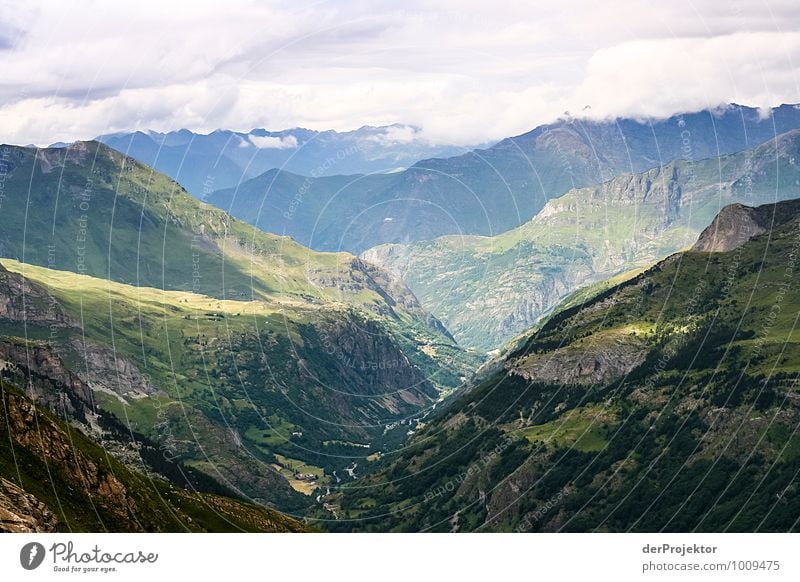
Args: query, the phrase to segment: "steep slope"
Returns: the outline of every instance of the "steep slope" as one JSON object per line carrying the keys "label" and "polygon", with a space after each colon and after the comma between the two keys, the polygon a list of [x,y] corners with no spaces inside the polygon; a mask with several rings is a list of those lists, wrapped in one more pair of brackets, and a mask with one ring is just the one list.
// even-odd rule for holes
{"label": "steep slope", "polygon": [[369,278],[350,254],[317,254],[285,238],[263,233],[192,197],[169,178],[96,142],[78,142],[66,148],[40,149],[2,146],[3,212],[0,216],[0,255],[25,262],[105,278],[118,282],[165,289],[194,291],[217,297],[270,298],[284,295],[303,301],[340,301],[362,305],[385,303],[378,290],[369,288]]}
{"label": "steep slope", "polygon": [[166,133],[148,132],[118,133],[99,136],[97,140],[162,172],[180,183],[194,196],[202,198],[214,190],[231,187],[272,169],[279,168],[299,174],[321,176],[340,174],[383,172],[409,166],[421,159],[436,156],[450,156],[462,153],[468,148],[433,144],[421,137],[419,129],[412,126],[396,124],[382,127],[365,126],[357,130],[345,132],[327,131],[320,132],[301,128],[274,132],[256,128],[247,133],[219,130],[206,135],[183,130]]}
{"label": "steep slope", "polygon": [[791,131],[755,148],[736,154],[694,162],[679,161],[639,174],[624,174],[597,186],[573,190],[549,203],[533,220],[518,228],[494,237],[451,236],[409,245],[383,245],[363,253],[362,257],[401,276],[427,309],[440,319],[462,345],[492,350],[526,329],[577,288],[643,266],[691,245],[709,224],[721,207],[734,202],[761,204],[794,197],[800,192],[800,172],[796,163],[800,149],[800,131]]}
{"label": "steep slope", "polygon": [[65,532],[103,532],[205,531],[298,532],[308,529],[302,524],[271,509],[210,493],[200,493],[177,487],[163,480],[131,471],[96,443],[36,405],[19,390],[0,379],[0,399],[3,413],[0,417],[0,532],[35,533],[58,531]]}
{"label": "steep slope", "polygon": [[[306,503],[279,474],[267,466],[254,465],[250,458],[231,443],[224,428],[209,422],[201,411],[195,411],[187,399],[181,408],[184,421],[191,417],[198,426],[208,425],[207,436],[217,449],[220,463],[213,473],[195,465],[192,455],[175,455],[172,433],[159,431],[152,414],[146,414],[155,407],[165,419],[172,399],[156,385],[167,384],[166,366],[159,367],[136,356],[138,352],[120,340],[118,348],[110,335],[104,337],[94,332],[91,324],[103,320],[103,309],[91,302],[91,291],[85,294],[86,328],[80,327],[48,289],[4,268],[0,273],[0,291],[22,309],[19,317],[0,317],[0,357],[0,376],[15,385],[24,386],[28,396],[86,434],[98,439],[107,450],[111,450],[134,469],[157,474],[177,484],[218,493],[248,495],[262,503],[268,503],[291,509],[303,507]],[[121,317],[115,324],[123,339],[126,328],[121,307],[115,314]],[[111,321],[105,320],[106,333],[111,334]],[[139,354],[147,348],[143,340],[138,347]],[[151,356],[160,355],[157,350],[149,350]],[[150,326],[141,316],[140,324]],[[69,274],[73,279],[88,279]],[[112,407],[120,416],[111,415]],[[126,347],[134,357],[126,356]],[[193,441],[200,447],[196,434]],[[157,335],[149,341],[158,342]],[[134,406],[123,406],[130,401]]]}
{"label": "steep slope", "polygon": [[[26,275],[27,286],[46,299],[54,315],[25,308],[32,318],[0,319],[0,332],[44,342],[69,365],[68,370],[90,387],[101,409],[124,419],[125,425],[157,442],[167,453],[240,493],[261,502],[296,511],[304,502],[291,496],[287,485],[301,485],[275,468],[277,456],[309,462],[330,474],[367,455],[385,439],[398,439],[407,429],[387,433],[386,426],[426,412],[438,397],[437,388],[462,382],[466,367],[464,356],[449,339],[406,316],[396,322],[350,308],[223,300],[195,294],[133,287],[69,273],[6,261],[8,267]],[[62,319],[81,322],[81,327],[65,327],[57,324]],[[35,350],[27,347],[27,356],[38,362]],[[59,373],[66,373],[66,365],[59,364]],[[9,272],[4,279],[22,277]]]}
{"label": "steep slope", "polygon": [[797,283],[800,245],[800,200],[757,208],[759,216],[782,216],[777,225],[727,253],[688,252],[680,253],[574,307],[559,311],[506,357],[501,367],[439,414],[395,454],[385,456],[378,471],[329,501],[339,518],[330,525],[333,529],[468,531],[797,531],[800,499],[796,481],[800,451],[800,411],[797,380],[800,369],[800,335],[797,324],[800,302],[792,290]]}
{"label": "steep slope", "polygon": [[734,153],[773,139],[778,134],[800,127],[800,110],[790,104],[773,109],[770,116],[749,107],[731,105],[718,110],[680,115],[663,120],[642,121],[626,119],[595,121],[567,118],[491,146],[454,157],[422,160],[405,171],[387,175],[363,175],[324,177],[318,171],[307,178],[282,171],[271,171],[234,187],[214,192],[207,201],[267,231],[290,236],[303,244],[318,250],[345,250],[357,253],[382,243],[412,243],[445,235],[495,235],[515,228],[534,217],[548,202],[570,190],[604,182],[621,173],[642,172],[677,159],[692,161]]}
{"label": "steep slope", "polygon": [[[232,498],[233,490],[170,455],[165,448],[105,410],[100,412],[96,404],[94,374],[85,382],[85,374],[73,372],[66,361],[52,349],[52,342],[0,335],[0,385],[3,415],[0,433],[0,531],[226,531],[302,531],[304,526],[274,511]],[[56,302],[47,301],[48,311],[31,318],[47,326],[53,337],[64,335],[75,324],[58,325],[67,318]],[[282,499],[285,505],[302,505],[302,499],[275,473],[267,486],[275,500]],[[0,269],[0,281],[6,290],[22,277]],[[119,362],[118,376],[130,371],[131,365],[123,356],[105,350]],[[38,285],[25,281],[26,290],[38,298],[47,294]],[[26,295],[22,301],[36,315]],[[2,322],[3,331],[8,331],[8,320]],[[25,394],[13,387],[25,386]],[[101,370],[92,370],[99,375],[109,375]]]}
{"label": "steep slope", "polygon": [[0,216],[0,255],[26,263],[143,287],[200,294],[215,298],[267,302],[286,310],[327,307],[341,313],[343,305],[380,316],[391,328],[406,320],[446,340],[446,333],[438,322],[426,313],[405,286],[385,273],[346,253],[316,253],[286,238],[264,233],[194,199],[167,177],[94,141],[57,149],[36,149],[2,146],[3,204]]}
{"label": "steep slope", "polygon": [[289,240],[262,232],[194,199],[168,178],[102,145],[82,142],[66,148],[41,150],[5,147],[1,254],[30,262],[2,261],[9,270],[0,271],[0,333],[45,342],[92,391],[99,404],[194,468],[255,500],[294,510],[310,499],[296,500],[288,485],[303,489],[280,463],[311,462],[329,472],[347,465],[377,439],[396,437],[385,426],[425,414],[443,392],[455,388],[477,359],[459,348],[438,321],[425,312],[405,286],[381,270],[348,254],[317,254]]}

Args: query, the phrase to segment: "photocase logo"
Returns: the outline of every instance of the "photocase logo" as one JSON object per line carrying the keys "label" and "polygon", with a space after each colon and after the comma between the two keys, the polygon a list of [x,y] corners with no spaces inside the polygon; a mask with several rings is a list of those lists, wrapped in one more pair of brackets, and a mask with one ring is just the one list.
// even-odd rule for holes
{"label": "photocase logo", "polygon": [[27,570],[33,570],[39,567],[42,563],[45,557],[45,549],[43,545],[37,542],[30,542],[23,546],[20,552],[20,562],[23,568]]}

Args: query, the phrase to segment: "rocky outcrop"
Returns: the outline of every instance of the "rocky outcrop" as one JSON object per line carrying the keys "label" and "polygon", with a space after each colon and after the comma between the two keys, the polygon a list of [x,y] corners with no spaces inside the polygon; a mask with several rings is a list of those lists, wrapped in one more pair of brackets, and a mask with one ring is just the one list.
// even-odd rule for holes
{"label": "rocky outcrop", "polygon": [[367,250],[360,254],[360,258],[374,265],[378,265],[385,270],[402,279],[405,273],[408,269],[408,261],[410,257],[411,247],[405,244],[382,244]]}
{"label": "rocky outcrop", "polygon": [[137,510],[135,502],[131,499],[125,486],[108,466],[104,466],[97,460],[86,455],[80,448],[76,447],[72,437],[65,429],[43,416],[34,403],[17,393],[6,391],[3,395],[3,407],[5,412],[0,430],[18,445],[24,447],[31,454],[45,461],[52,470],[60,472],[60,477],[85,491],[97,504],[105,509],[121,523],[128,524],[131,520],[131,514]]}
{"label": "rocky outcrop", "polygon": [[378,323],[351,312],[347,317],[317,321],[313,332],[309,331],[309,338],[312,343],[315,335],[320,343],[319,348],[335,346],[327,367],[336,370],[335,377],[342,379],[342,385],[351,387],[347,392],[355,396],[378,397],[383,406],[392,413],[411,412],[408,406],[421,407],[437,396],[436,391],[422,373],[388,336],[381,329]]}
{"label": "rocky outcrop", "polygon": [[733,204],[723,208],[711,224],[700,235],[692,250],[700,252],[724,252],[736,249],[755,236],[762,234],[767,231],[768,224],[764,224],[764,218],[757,209],[740,204]]}
{"label": "rocky outcrop", "polygon": [[71,339],[65,348],[60,349],[65,353],[70,352],[77,354],[80,364],[75,367],[75,373],[92,389],[124,396],[154,395],[160,392],[132,361],[117,351],[77,337]]}
{"label": "rocky outcrop", "polygon": [[644,361],[647,351],[644,338],[616,329],[599,333],[544,354],[531,354],[507,362],[506,369],[511,373],[529,380],[554,384],[569,384],[582,385],[605,384],[620,378],[638,366]]}
{"label": "rocky outcrop", "polygon": [[7,270],[0,265],[0,320],[6,320],[44,325],[54,328],[77,327],[77,323],[67,315],[60,304],[41,286],[31,282],[19,274]]}
{"label": "rocky outcrop", "polygon": [[[397,275],[362,259],[357,258],[352,261],[353,268],[363,273],[367,280],[366,284],[369,289],[379,294],[391,309],[398,307],[410,314],[450,340],[455,341],[452,335],[440,321],[424,309],[415,295]],[[381,315],[392,315],[396,317],[397,313],[377,312]]]}
{"label": "rocky outcrop", "polygon": [[527,329],[533,325],[556,304],[563,299],[581,282],[591,281],[594,275],[581,263],[575,260],[575,263],[567,266],[561,271],[542,278],[538,284],[527,288],[525,293],[519,293],[517,298],[518,302],[511,306],[503,306],[513,310],[500,320],[496,327],[491,332],[493,337],[511,337],[522,329]]}
{"label": "rocky outcrop", "polygon": [[377,293],[385,301],[384,305],[365,305],[381,315],[395,316],[394,308],[401,309],[416,316],[429,317],[416,297],[400,278],[377,262],[371,262],[354,257],[340,272],[333,273],[329,271],[306,271],[309,282],[321,287],[335,289],[344,295],[355,295],[367,290]]}
{"label": "rocky outcrop", "polygon": [[46,504],[5,478],[0,477],[0,533],[49,533],[55,530],[57,523],[56,517]]}
{"label": "rocky outcrop", "polygon": [[737,249],[749,240],[791,220],[796,220],[796,214],[800,206],[800,201],[793,200],[774,204],[769,204],[753,208],[742,204],[732,204],[723,208],[712,222],[700,235],[692,250],[700,252],[725,252]]}
{"label": "rocky outcrop", "polygon": [[[0,397],[0,444],[0,467],[20,466],[21,485],[0,476],[0,531],[33,533],[67,529],[74,532],[92,531],[134,532],[153,531],[305,531],[304,525],[271,509],[214,494],[188,490],[127,469],[105,450],[39,407],[13,386],[4,384]],[[279,475],[273,472],[274,484],[292,491]],[[236,468],[246,473],[247,465],[243,463]],[[258,470],[252,470],[253,480],[260,477]],[[252,462],[252,456],[241,455]]]}
{"label": "rocky outcrop", "polygon": [[78,376],[68,369],[62,360],[44,342],[28,341],[18,338],[1,338],[0,343],[0,374],[5,380],[24,387],[27,394],[36,402],[54,412],[63,418],[70,418],[83,423],[87,422],[87,413],[93,408],[92,390]]}

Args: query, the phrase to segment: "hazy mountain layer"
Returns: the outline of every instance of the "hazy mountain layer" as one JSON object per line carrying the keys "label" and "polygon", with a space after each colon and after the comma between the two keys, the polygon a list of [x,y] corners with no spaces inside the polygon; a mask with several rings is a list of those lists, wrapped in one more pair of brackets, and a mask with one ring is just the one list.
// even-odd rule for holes
{"label": "hazy mountain layer", "polygon": [[421,136],[419,128],[397,124],[383,127],[366,126],[350,132],[325,131],[321,132],[300,128],[274,132],[256,128],[248,133],[218,130],[206,135],[183,130],[166,133],[148,132],[119,133],[100,136],[96,139],[164,173],[177,181],[196,197],[203,198],[214,190],[235,186],[268,170],[278,168],[305,175],[324,176],[340,174],[381,173],[409,166],[421,159],[436,156],[450,156],[462,153],[468,149],[456,146],[433,144]]}
{"label": "hazy mountain layer", "polygon": [[493,350],[527,328],[577,288],[648,264],[691,245],[723,206],[735,202],[758,204],[796,197],[800,191],[800,172],[796,163],[800,156],[800,134],[795,130],[745,152],[694,162],[679,160],[640,174],[624,174],[600,185],[573,190],[549,202],[533,220],[516,229],[495,237],[451,236],[409,245],[384,245],[366,251],[362,257],[399,275],[412,290],[426,309],[438,317],[463,345]]}
{"label": "hazy mountain layer", "polygon": [[776,135],[800,127],[800,110],[788,104],[768,112],[732,105],[722,109],[675,116],[664,120],[644,121],[621,119],[600,122],[568,118],[501,141],[486,149],[478,149],[456,157],[425,159],[403,171],[392,174],[319,177],[319,172],[303,177],[287,169],[269,171],[237,186],[214,192],[206,200],[234,215],[269,232],[288,235],[302,244],[318,250],[343,250],[358,253],[381,243],[412,243],[445,235],[497,235],[526,223],[545,207],[547,202],[573,189],[605,182],[621,173],[638,173],[678,160],[693,161],[738,152],[773,139]]}

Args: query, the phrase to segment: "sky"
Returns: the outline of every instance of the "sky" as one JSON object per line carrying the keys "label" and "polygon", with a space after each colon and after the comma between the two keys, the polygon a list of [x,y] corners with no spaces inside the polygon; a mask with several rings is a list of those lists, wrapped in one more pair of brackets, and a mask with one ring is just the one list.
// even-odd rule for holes
{"label": "sky", "polygon": [[483,143],[524,132],[561,116],[658,118],[733,102],[761,107],[800,102],[800,2],[793,0],[638,1],[497,0],[261,2],[147,1],[49,2],[0,0],[0,142],[43,145],[120,131],[189,129],[205,133],[220,128],[244,131],[259,127],[276,130],[294,127],[346,130],[366,125],[410,124],[422,127],[421,137],[433,142],[465,145]]}

